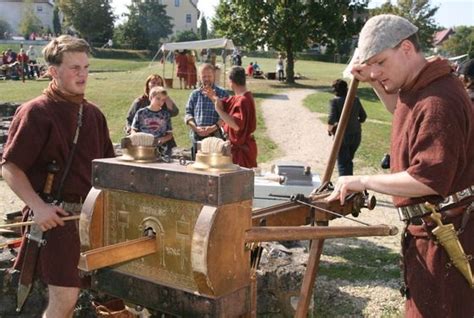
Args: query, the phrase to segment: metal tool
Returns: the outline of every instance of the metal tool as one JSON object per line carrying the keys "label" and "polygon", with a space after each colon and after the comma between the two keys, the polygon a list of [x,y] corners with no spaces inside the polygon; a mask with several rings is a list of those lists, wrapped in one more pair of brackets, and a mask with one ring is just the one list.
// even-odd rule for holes
{"label": "metal tool", "polygon": [[[45,234],[41,230],[39,225],[33,222],[30,226],[28,233],[26,235],[27,243],[22,267],[20,273],[19,284],[17,294],[17,306],[16,311],[20,312],[30,292],[34,279],[35,270],[40,250],[40,248],[46,244]],[[47,165],[47,176],[43,191],[40,195],[46,203],[53,203],[54,199],[52,195],[52,188],[55,174],[59,171],[59,166],[54,161]]]}

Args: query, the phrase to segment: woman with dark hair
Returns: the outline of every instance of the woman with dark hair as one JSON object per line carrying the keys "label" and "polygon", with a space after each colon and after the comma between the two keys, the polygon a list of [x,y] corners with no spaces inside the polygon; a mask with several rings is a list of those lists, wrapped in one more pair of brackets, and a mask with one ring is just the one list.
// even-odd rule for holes
{"label": "woman with dark hair", "polygon": [[[137,111],[141,109],[150,105],[150,101],[149,94],[150,90],[154,87],[160,86],[164,86],[164,82],[161,76],[156,74],[152,74],[146,79],[144,90],[144,94],[139,97],[135,99],[131,105],[127,115],[126,124],[126,132],[128,135],[131,131],[131,128],[133,120]],[[172,99],[168,97],[166,101],[166,104],[171,106],[173,110],[170,113],[171,117],[178,115],[179,111],[176,105]]]}
{"label": "woman with dark hair", "polygon": [[[361,123],[365,122],[367,115],[358,97],[356,97],[353,104],[350,116],[339,152],[337,160],[338,170],[340,176],[347,175],[353,175],[353,162],[354,156],[361,142]],[[339,79],[333,82],[332,86],[335,97],[329,102],[328,133],[330,136],[335,134],[338,122],[340,119],[348,89],[347,83],[343,79]]]}
{"label": "woman with dark hair", "polygon": [[235,95],[223,99],[219,99],[214,90],[210,87],[204,88],[203,93],[214,102],[216,111],[224,123],[223,127],[231,144],[232,162],[243,167],[252,168],[257,167],[257,146],[253,134],[256,128],[256,117],[255,104],[252,93],[247,90],[245,69],[240,66],[233,66],[229,74],[229,84]]}

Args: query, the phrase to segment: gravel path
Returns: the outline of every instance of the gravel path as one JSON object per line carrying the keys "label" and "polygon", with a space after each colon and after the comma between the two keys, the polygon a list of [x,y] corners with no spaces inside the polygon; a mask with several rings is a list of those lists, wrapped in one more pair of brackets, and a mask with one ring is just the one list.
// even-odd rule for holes
{"label": "gravel path", "polygon": [[[323,175],[332,146],[333,139],[327,135],[327,129],[317,113],[311,112],[302,104],[305,97],[316,92],[315,90],[301,89],[278,94],[265,100],[262,104],[263,114],[269,136],[283,152],[283,156],[271,162],[263,164],[263,169],[280,160],[288,160],[302,162],[312,167],[312,171]],[[403,312],[403,301],[398,291],[399,279],[392,279],[373,281],[363,281],[351,283],[321,277],[317,282],[317,288],[318,296],[326,300],[333,300],[339,296],[344,295],[333,305],[349,307],[349,316],[363,316],[367,317],[396,316]],[[401,230],[404,223],[399,221],[397,213],[388,196],[376,194],[378,204],[374,211],[364,211],[357,219],[370,224],[386,224],[396,226]],[[397,254],[399,250],[399,235],[387,237],[378,237],[347,239],[340,239],[341,244],[370,249],[387,249]],[[355,226],[353,222],[342,219],[331,221],[331,225],[338,225]],[[322,262],[337,263],[337,258],[325,255],[323,251]],[[369,171],[372,169],[358,169]],[[337,177],[332,177],[334,182]],[[363,302],[357,301],[364,298]],[[393,264],[396,268],[399,264]]]}

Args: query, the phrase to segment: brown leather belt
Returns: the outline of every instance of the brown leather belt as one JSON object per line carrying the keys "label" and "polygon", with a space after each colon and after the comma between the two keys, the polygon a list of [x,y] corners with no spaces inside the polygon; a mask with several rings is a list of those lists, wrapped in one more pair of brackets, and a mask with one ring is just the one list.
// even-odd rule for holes
{"label": "brown leather belt", "polygon": [[[456,207],[452,209],[448,209],[450,205],[454,205],[462,201],[466,200],[466,205],[472,201],[467,199],[474,196],[474,186],[470,186],[449,196],[442,202],[436,205],[438,210],[445,210],[442,214],[447,217],[453,217],[459,215],[464,211],[464,207]],[[431,211],[426,207],[424,203],[421,203],[397,208],[399,214],[400,220],[405,221],[410,220],[414,218],[420,218],[431,213]]]}

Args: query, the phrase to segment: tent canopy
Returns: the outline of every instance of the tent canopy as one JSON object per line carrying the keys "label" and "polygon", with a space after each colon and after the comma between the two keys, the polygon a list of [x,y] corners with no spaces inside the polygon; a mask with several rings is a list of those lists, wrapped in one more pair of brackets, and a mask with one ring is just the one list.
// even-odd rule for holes
{"label": "tent canopy", "polygon": [[161,46],[160,51],[169,51],[190,49],[197,50],[204,49],[219,48],[230,49],[228,50],[234,49],[233,41],[225,38],[221,38],[219,39],[212,39],[196,41],[180,42],[166,43]]}

